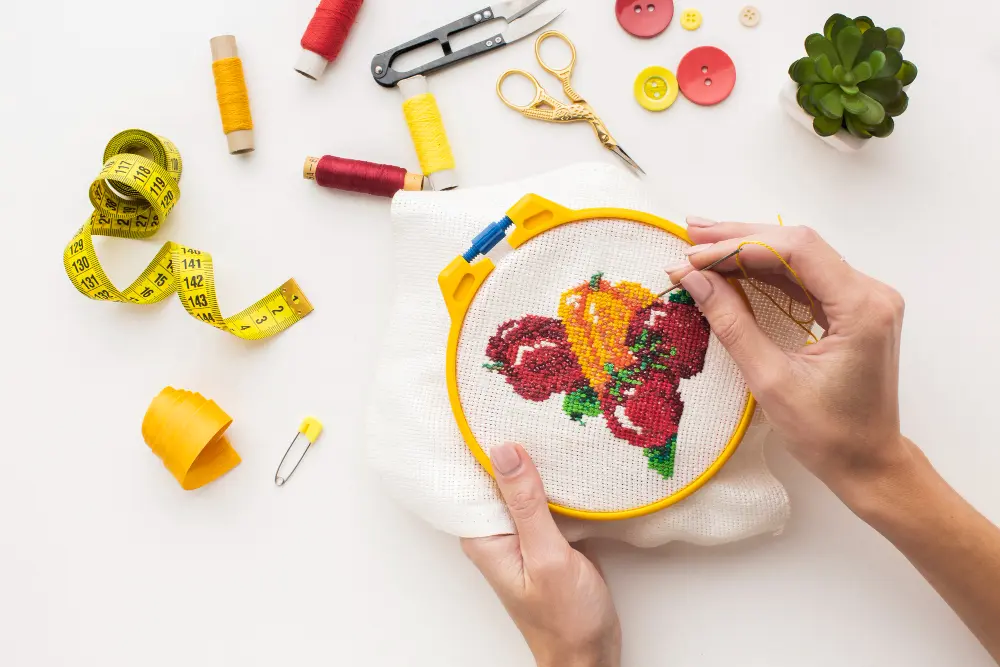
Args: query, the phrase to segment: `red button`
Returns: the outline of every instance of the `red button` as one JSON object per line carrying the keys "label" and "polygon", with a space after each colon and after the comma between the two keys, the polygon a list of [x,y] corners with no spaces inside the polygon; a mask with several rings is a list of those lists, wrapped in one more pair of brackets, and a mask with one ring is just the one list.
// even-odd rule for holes
{"label": "red button", "polygon": [[636,37],[647,38],[655,36],[664,31],[671,21],[674,13],[674,5],[673,0],[616,0],[616,12],[619,23],[628,32]]}
{"label": "red button", "polygon": [[692,50],[682,58],[676,74],[680,90],[690,101],[702,105],[712,105],[720,103],[730,95],[736,83],[736,70],[733,60],[723,50],[710,46],[703,46]]}

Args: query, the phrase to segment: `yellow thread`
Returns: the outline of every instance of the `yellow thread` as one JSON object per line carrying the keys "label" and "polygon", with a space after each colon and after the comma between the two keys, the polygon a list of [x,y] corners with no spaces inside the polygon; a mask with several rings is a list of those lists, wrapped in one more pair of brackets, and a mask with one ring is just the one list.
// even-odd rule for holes
{"label": "yellow thread", "polygon": [[408,124],[416,152],[424,175],[430,175],[437,172],[454,169],[455,162],[436,100],[431,93],[424,93],[405,100],[403,107],[404,114]]}
{"label": "yellow thread", "polygon": [[738,251],[748,245],[754,245],[762,247],[774,254],[802,290],[808,302],[810,316],[809,320],[799,320],[792,314],[792,299],[789,295],[789,305],[787,309],[783,307],[772,297],[760,287],[747,271],[742,262],[741,255],[737,254],[735,260],[748,284],[770,301],[776,308],[785,315],[800,328],[807,333],[809,337],[818,343],[818,340],[811,330],[811,326],[815,320],[815,304],[813,298],[796,272],[781,255],[778,251],[766,243],[758,241],[744,241],[738,245]]}
{"label": "yellow thread", "polygon": [[249,99],[241,59],[233,57],[217,60],[212,64],[217,93],[217,98],[225,134],[241,130],[253,130],[253,125],[249,103]]}

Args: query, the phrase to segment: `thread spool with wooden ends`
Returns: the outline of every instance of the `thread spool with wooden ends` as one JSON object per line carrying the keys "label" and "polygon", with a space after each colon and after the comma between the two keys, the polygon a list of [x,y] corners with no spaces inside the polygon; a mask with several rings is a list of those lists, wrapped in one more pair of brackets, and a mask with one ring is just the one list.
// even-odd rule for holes
{"label": "thread spool with wooden ends", "polygon": [[214,36],[210,41],[218,104],[230,154],[245,154],[255,150],[252,118],[250,112],[249,99],[241,60],[239,58],[236,38],[231,35]]}
{"label": "thread spool with wooden ends", "polygon": [[303,169],[303,177],[307,180],[314,180],[322,187],[392,198],[399,191],[419,191],[423,189],[425,177],[420,174],[414,174],[401,167],[380,164],[326,155],[321,158],[307,157]]}

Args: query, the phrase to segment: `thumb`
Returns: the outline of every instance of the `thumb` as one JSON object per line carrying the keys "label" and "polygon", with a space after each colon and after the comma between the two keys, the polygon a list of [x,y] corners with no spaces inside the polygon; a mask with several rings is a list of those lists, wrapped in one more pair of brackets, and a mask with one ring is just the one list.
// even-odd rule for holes
{"label": "thumb", "polygon": [[522,445],[514,444],[505,444],[492,447],[490,453],[495,479],[515,525],[520,541],[521,552],[526,560],[536,560],[544,556],[554,548],[568,547],[568,544],[556,525],[548,507],[546,495],[537,469]]}
{"label": "thumb", "polygon": [[692,271],[681,280],[681,284],[699,306],[716,336],[739,367],[751,391],[760,398],[773,387],[782,385],[789,372],[787,356],[759,327],[748,305],[732,285],[724,278],[713,272]]}

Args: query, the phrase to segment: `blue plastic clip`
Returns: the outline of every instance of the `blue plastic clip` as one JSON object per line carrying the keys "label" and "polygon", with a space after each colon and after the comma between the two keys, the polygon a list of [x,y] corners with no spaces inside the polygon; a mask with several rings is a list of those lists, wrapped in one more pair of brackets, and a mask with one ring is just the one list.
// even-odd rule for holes
{"label": "blue plastic clip", "polygon": [[505,238],[507,229],[515,224],[510,218],[505,216],[502,220],[490,224],[478,235],[474,239],[471,248],[463,254],[463,258],[470,263],[478,256],[486,254]]}

